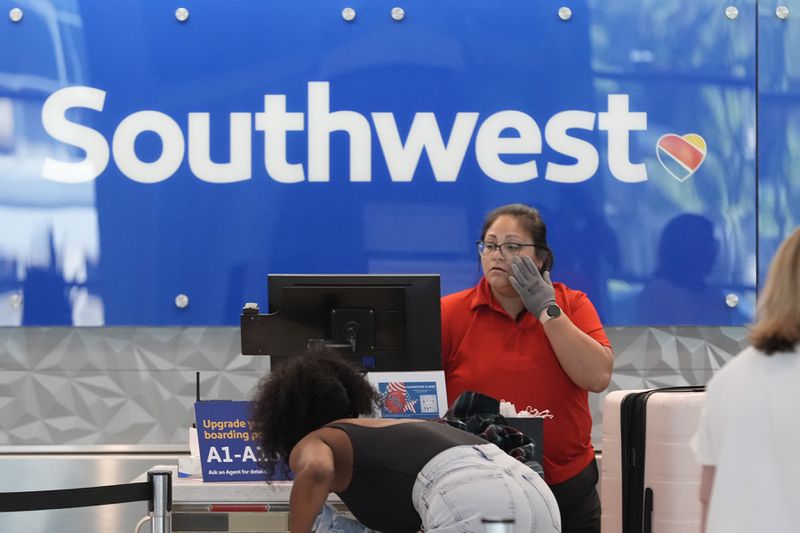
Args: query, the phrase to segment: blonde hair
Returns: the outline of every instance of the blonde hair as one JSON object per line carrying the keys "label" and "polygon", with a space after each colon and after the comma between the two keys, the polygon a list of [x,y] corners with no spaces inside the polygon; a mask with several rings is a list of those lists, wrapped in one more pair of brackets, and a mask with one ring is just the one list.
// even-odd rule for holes
{"label": "blonde hair", "polygon": [[768,354],[781,351],[790,351],[800,340],[800,228],[797,228],[780,246],[771,264],[764,289],[758,302],[757,321],[750,334],[750,340],[754,346]]}

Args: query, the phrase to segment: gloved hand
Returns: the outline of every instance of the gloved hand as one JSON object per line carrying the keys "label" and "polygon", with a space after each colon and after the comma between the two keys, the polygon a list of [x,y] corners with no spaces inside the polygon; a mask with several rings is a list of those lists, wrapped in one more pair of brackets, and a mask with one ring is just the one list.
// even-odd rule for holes
{"label": "gloved hand", "polygon": [[531,258],[527,256],[522,257],[517,256],[512,259],[512,275],[508,280],[520,296],[526,309],[538,318],[543,310],[549,305],[555,303],[554,289],[550,278],[549,271],[545,271],[542,276]]}

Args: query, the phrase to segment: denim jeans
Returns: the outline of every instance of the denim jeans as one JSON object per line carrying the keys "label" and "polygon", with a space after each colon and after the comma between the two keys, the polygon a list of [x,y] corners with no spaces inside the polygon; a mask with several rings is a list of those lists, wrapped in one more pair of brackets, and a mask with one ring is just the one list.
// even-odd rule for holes
{"label": "denim jeans", "polygon": [[371,529],[367,528],[354,519],[350,518],[339,512],[335,508],[329,504],[325,504],[322,509],[321,513],[318,515],[312,528],[315,533],[376,533]]}
{"label": "denim jeans", "polygon": [[515,519],[514,533],[557,533],[561,530],[560,515],[556,501],[548,486],[540,476],[493,444],[459,446],[440,453],[425,465],[418,475],[412,491],[412,501],[422,520],[422,529],[427,533],[483,533],[482,518]]}

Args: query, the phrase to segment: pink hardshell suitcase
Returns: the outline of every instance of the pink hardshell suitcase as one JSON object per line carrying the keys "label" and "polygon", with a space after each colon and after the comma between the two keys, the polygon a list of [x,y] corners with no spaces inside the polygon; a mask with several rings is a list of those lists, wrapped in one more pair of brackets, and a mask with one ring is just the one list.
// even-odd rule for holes
{"label": "pink hardshell suitcase", "polygon": [[701,507],[699,499],[700,465],[695,461],[689,442],[697,428],[705,394],[702,387],[672,387],[663,389],[614,391],[605,397],[603,413],[603,439],[601,473],[602,533],[700,533]]}

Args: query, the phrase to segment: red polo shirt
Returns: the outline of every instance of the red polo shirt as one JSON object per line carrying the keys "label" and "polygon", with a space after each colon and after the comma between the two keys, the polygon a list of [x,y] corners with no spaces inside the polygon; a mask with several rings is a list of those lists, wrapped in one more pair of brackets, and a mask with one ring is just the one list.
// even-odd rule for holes
{"label": "red polo shirt", "polygon": [[[514,403],[519,411],[529,406],[540,411],[549,410],[553,417],[544,420],[544,468],[546,482],[556,484],[572,478],[590,463],[594,456],[590,436],[592,424],[587,392],[573,383],[561,367],[538,319],[526,311],[517,323],[494,299],[487,281],[483,277],[475,287],[442,298],[442,353],[449,403],[453,402],[462,391],[471,390]],[[604,346],[611,347],[595,308],[584,293],[570,289],[561,283],[554,283],[556,302],[575,325]]]}

